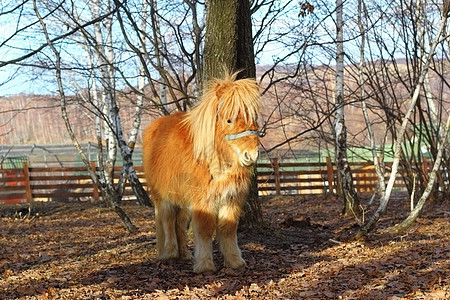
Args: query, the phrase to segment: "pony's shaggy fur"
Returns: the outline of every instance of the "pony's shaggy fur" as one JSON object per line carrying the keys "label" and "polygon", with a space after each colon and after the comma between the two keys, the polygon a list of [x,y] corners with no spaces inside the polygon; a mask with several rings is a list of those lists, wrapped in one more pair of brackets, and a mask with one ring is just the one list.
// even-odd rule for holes
{"label": "pony's shaggy fur", "polygon": [[[242,206],[248,193],[252,168],[257,159],[259,140],[255,132],[258,128],[257,121],[261,104],[258,85],[255,80],[247,79],[236,80],[236,74],[226,75],[224,79],[214,79],[201,98],[199,104],[188,113],[179,112],[156,119],[143,133],[143,160],[145,176],[150,189],[151,198],[155,206],[157,247],[161,259],[190,259],[191,255],[187,247],[186,233],[191,217],[194,234],[194,271],[198,273],[216,270],[212,255],[212,240],[215,231],[227,267],[238,268],[245,266],[237,241],[237,228]],[[227,140],[227,135],[237,134],[251,129],[250,134]]]}

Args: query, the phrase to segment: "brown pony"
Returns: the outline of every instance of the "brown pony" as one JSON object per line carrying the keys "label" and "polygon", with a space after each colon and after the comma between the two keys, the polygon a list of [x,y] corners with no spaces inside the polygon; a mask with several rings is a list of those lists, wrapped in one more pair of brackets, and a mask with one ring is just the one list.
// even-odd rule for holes
{"label": "brown pony", "polygon": [[257,121],[261,104],[258,85],[255,80],[247,79],[236,80],[236,73],[221,79],[214,79],[196,107],[187,113],[179,112],[156,119],[143,133],[143,160],[145,176],[150,189],[151,198],[155,207],[157,248],[161,259],[188,259],[192,257],[187,247],[186,233],[191,217],[194,234],[194,271],[198,273],[216,270],[212,254],[212,240],[215,231],[226,266],[235,269],[246,266],[237,243],[237,228],[242,206],[248,193],[252,168],[257,159],[259,142]]}

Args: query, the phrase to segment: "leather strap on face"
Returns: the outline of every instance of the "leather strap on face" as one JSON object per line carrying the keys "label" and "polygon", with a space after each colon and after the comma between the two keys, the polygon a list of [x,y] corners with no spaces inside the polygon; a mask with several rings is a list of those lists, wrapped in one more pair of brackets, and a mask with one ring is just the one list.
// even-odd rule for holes
{"label": "leather strap on face", "polygon": [[225,136],[226,140],[235,140],[246,136],[253,135],[259,135],[259,131],[257,130],[248,130],[243,132],[235,134],[230,134]]}

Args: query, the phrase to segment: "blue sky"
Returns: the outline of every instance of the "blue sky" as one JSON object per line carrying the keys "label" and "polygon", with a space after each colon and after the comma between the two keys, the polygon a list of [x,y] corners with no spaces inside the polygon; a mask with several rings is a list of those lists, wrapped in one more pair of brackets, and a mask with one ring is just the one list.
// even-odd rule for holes
{"label": "blue sky", "polygon": [[[308,58],[301,57],[299,53],[293,55],[287,63],[296,63],[300,60],[307,59],[309,64],[333,64],[334,56],[334,49],[333,36],[335,27],[332,18],[334,12],[332,6],[326,9],[318,7],[314,12],[314,17],[300,19],[292,18],[292,14],[297,15],[298,8],[286,9],[282,15],[278,16],[270,28],[265,25],[267,32],[274,41],[265,46],[263,54],[256,60],[260,65],[271,64],[274,60],[293,50],[285,44],[300,44],[311,37],[316,45],[323,43],[322,46],[315,46],[308,48]],[[51,94],[57,92],[54,72],[47,71],[34,67],[20,67],[13,65],[0,67],[0,97],[22,93],[31,94]],[[33,10],[23,14],[20,24],[14,19],[12,14],[0,15],[0,59],[0,63],[22,55],[25,50],[19,49],[36,49],[44,42],[39,23],[14,36],[14,39],[5,44],[4,40],[16,33],[18,28],[22,28],[31,22],[36,22]],[[345,29],[348,37],[354,37],[355,39],[349,38],[345,45],[346,51],[356,63],[359,55],[358,45],[359,41],[358,30],[354,25],[355,17],[355,12],[348,9],[348,21]],[[386,18],[379,18],[375,15],[373,17],[380,29],[384,31],[386,45],[393,43],[400,37],[397,33],[392,36],[393,24]],[[61,47],[69,47],[63,50],[63,54],[74,63],[83,58],[82,49],[76,46],[65,43]],[[280,29],[293,28],[283,36],[284,40],[276,40],[276,31]],[[136,62],[129,63],[126,56],[122,64],[128,69],[135,71]],[[254,15],[255,19],[254,23],[258,23],[258,15]],[[376,47],[372,51],[376,60]],[[64,29],[57,28],[57,32],[64,32]],[[300,24],[291,24],[292,19]],[[398,49],[400,56],[402,55],[402,49]],[[52,53],[48,57],[42,56],[51,60]],[[352,5],[352,1],[348,1],[348,5]],[[77,74],[70,74],[70,76],[77,76]],[[11,0],[12,5],[17,5]],[[282,1],[277,5],[282,5]]]}
{"label": "blue sky", "polygon": [[[0,96],[8,96],[22,93],[29,94],[47,94],[55,91],[55,87],[50,87],[47,81],[47,83],[38,79],[31,79],[30,76],[26,74],[27,71],[19,74],[14,66],[8,66],[0,69]],[[8,80],[12,74],[14,74],[14,78],[8,82]]]}
{"label": "blue sky", "polygon": [[[23,17],[18,22],[12,14],[0,15],[0,49],[0,63],[23,55],[27,51],[19,49],[35,49],[44,43],[44,39],[39,23],[20,32],[4,45],[3,42],[16,33],[18,28],[23,28],[31,23],[36,22],[36,18],[32,9],[28,7],[29,11],[21,14]],[[57,87],[55,83],[55,76],[54,72],[40,70],[39,68],[23,67],[12,65],[0,67],[0,96],[6,96],[23,93],[28,94],[49,94],[57,92]],[[265,50],[257,60],[258,64],[272,64],[273,60],[283,56],[283,52],[287,51],[286,47],[276,41],[265,47]],[[79,47],[65,44],[69,51],[63,50],[62,54],[72,52],[67,58],[77,61],[78,57],[75,58],[71,55],[83,57],[83,54],[79,55],[83,50],[73,50]],[[52,53],[48,51],[48,58],[52,58]],[[57,31],[64,32],[64,29],[57,28]],[[284,18],[279,17],[278,23]],[[10,5],[17,5],[12,1]],[[135,69],[135,64],[130,67]],[[51,27],[51,21],[48,21]],[[81,52],[72,54],[77,51]],[[35,62],[39,60],[34,59]]]}

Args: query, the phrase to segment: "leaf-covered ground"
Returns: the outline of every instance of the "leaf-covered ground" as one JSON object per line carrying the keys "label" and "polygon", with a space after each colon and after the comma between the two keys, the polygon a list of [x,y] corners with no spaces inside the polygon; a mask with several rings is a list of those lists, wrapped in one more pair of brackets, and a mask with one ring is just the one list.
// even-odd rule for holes
{"label": "leaf-covered ground", "polygon": [[401,197],[392,200],[387,212],[376,229],[362,241],[351,241],[350,237],[357,227],[354,220],[340,216],[341,200],[318,197],[283,196],[263,199],[262,204],[268,226],[265,230],[247,230],[239,233],[239,240],[248,268],[238,271],[224,268],[220,251],[215,243],[214,258],[219,271],[213,274],[199,275],[192,273],[192,263],[161,262],[156,257],[153,210],[132,205],[124,206],[139,231],[132,234],[127,232],[114,212],[97,204],[79,203],[45,205],[38,208],[39,214],[30,220],[19,220],[3,209],[0,226],[0,299],[450,299],[450,204],[448,200],[433,204],[409,231],[401,235],[390,235],[383,229],[400,221],[407,213],[409,201]]}

